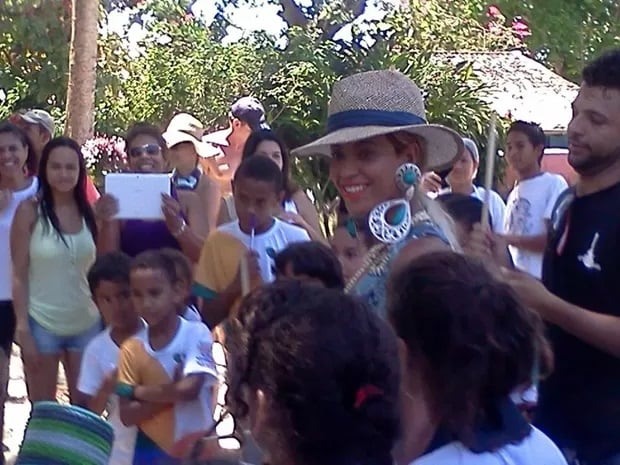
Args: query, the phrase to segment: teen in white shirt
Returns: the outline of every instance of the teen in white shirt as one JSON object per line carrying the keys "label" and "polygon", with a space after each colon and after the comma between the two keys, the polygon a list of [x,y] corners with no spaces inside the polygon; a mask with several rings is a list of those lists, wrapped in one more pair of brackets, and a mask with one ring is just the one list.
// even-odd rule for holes
{"label": "teen in white shirt", "polygon": [[565,180],[561,176],[542,172],[540,167],[545,145],[545,135],[540,126],[534,123],[516,121],[510,127],[506,141],[506,158],[509,165],[517,175],[517,184],[509,196],[505,218],[505,239],[509,246],[516,267],[540,279],[542,272],[542,257],[547,245],[548,224],[555,204],[560,195],[568,186]]}

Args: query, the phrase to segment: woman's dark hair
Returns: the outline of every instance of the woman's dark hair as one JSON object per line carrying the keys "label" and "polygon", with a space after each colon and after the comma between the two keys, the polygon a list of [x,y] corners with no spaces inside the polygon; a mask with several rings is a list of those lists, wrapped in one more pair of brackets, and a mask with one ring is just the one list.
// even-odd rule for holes
{"label": "woman's dark hair", "polygon": [[521,384],[531,381],[533,368],[540,362],[543,374],[551,371],[552,359],[548,342],[545,338],[540,317],[522,305],[511,288],[495,279],[483,264],[469,257],[452,252],[438,252],[425,255],[415,260],[394,276],[389,285],[388,302],[388,315],[399,337],[405,342],[412,360],[419,361],[420,374],[433,398],[433,407],[450,434],[467,446],[473,443],[473,428],[480,420],[497,418],[497,404],[508,397],[512,390]]}
{"label": "woman's dark hair", "polygon": [[294,280],[283,280],[256,290],[243,301],[237,316],[231,319],[226,338],[229,360],[227,403],[236,419],[244,419],[248,414],[247,391],[263,390],[270,402],[268,423],[272,431],[269,436],[295,455],[295,462],[306,465],[341,465],[346,462],[364,465],[392,465],[391,451],[399,429],[398,413],[399,367],[396,339],[389,326],[359,301],[336,290],[323,288]]}
{"label": "woman's dark hair", "polygon": [[345,285],[340,262],[334,253],[330,248],[319,242],[315,241],[293,243],[277,254],[274,260],[276,272],[281,275],[285,275],[289,263],[292,267],[292,271],[297,275],[304,275],[319,280],[328,288],[338,289],[343,290]]}
{"label": "woman's dark hair", "polygon": [[286,145],[281,138],[279,138],[272,130],[260,130],[252,133],[245,143],[242,155],[242,160],[254,155],[255,155],[259,144],[264,141],[271,141],[277,143],[281,151],[283,164],[282,168],[284,191],[285,189],[285,200],[291,200],[292,196],[299,190],[298,186],[292,181],[291,177],[290,154]]}
{"label": "woman's dark hair", "polygon": [[66,245],[66,241],[60,227],[59,221],[54,209],[54,200],[51,187],[47,175],[47,167],[51,154],[55,149],[63,147],[69,148],[75,152],[77,156],[79,170],[77,184],[73,190],[73,196],[80,214],[84,219],[95,241],[97,238],[97,227],[93,210],[88,201],[86,192],[87,174],[84,158],[79,145],[75,140],[67,137],[56,137],[46,144],[43,150],[39,166],[39,178],[40,184],[39,188],[40,206],[45,223],[45,227],[49,227],[50,224]]}
{"label": "woman's dark hair", "polygon": [[122,252],[111,252],[97,258],[95,262],[89,270],[87,276],[88,283],[92,294],[95,295],[99,284],[103,281],[108,281],[120,284],[129,285],[129,278],[131,262],[131,258],[126,254]]}
{"label": "woman's dark hair", "polygon": [[[478,198],[463,194],[455,193],[448,193],[437,196],[437,200],[441,205],[455,221],[464,224],[467,230],[471,231],[476,223],[480,223],[483,210],[483,202]],[[489,213],[489,226],[493,227],[491,215]]]}
{"label": "woman's dark hair", "polygon": [[36,153],[26,133],[21,128],[14,124],[7,122],[0,124],[0,134],[8,133],[13,135],[19,139],[23,146],[27,148],[27,156],[25,164],[29,174],[35,174],[37,170],[37,158]]}
{"label": "woman's dark hair", "polygon": [[165,154],[167,149],[167,145],[162,135],[161,131],[158,127],[148,123],[142,122],[135,124],[130,128],[125,137],[125,141],[127,149],[127,151],[137,137],[142,135],[151,137],[157,140],[158,145],[161,147],[163,153]]}

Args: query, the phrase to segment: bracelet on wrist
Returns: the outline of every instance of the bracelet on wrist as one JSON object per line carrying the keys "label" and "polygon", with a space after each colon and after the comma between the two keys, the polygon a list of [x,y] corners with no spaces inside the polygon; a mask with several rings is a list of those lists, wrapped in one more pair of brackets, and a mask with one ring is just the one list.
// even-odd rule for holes
{"label": "bracelet on wrist", "polygon": [[186,221],[183,218],[181,224],[179,227],[176,231],[172,232],[172,236],[176,238],[180,237],[188,228]]}

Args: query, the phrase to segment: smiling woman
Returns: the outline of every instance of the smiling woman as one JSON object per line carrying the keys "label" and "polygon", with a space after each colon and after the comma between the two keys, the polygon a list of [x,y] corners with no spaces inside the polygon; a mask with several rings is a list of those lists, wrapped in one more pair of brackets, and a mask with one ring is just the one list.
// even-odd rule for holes
{"label": "smiling woman", "polygon": [[[177,193],[175,187],[171,184],[171,195],[162,197],[162,209],[165,220],[147,221],[134,219],[121,221],[113,219],[119,207],[117,199],[107,194],[101,197],[94,208],[101,227],[101,237],[98,243],[99,254],[119,250],[131,256],[135,256],[144,251],[169,247],[181,250],[194,262],[198,259],[204,238],[209,228],[199,199],[194,192]],[[154,126],[142,123],[134,126],[127,134],[126,141],[129,171],[139,173],[163,173],[167,171],[166,144],[159,129]]]}
{"label": "smiling woman", "polygon": [[389,269],[400,267],[419,255],[431,251],[458,247],[450,219],[437,204],[430,200],[417,188],[421,169],[441,171],[450,168],[463,149],[463,142],[457,133],[443,126],[428,124],[425,117],[425,110],[420,90],[407,76],[395,71],[372,71],[347,77],[335,84],[330,102],[326,136],[294,151],[295,155],[321,155],[331,157],[330,177],[345,202],[347,210],[356,222],[368,222],[374,241],[362,266],[349,281],[347,290],[362,297],[380,315],[385,316],[385,282]]}
{"label": "smiling woman", "polygon": [[38,187],[37,179],[29,176],[28,172],[33,168],[36,161],[36,155],[25,133],[16,126],[7,123],[0,125],[0,441],[1,443],[4,423],[4,403],[6,398],[9,375],[9,363],[16,326],[16,319],[12,299],[12,269],[9,238],[11,226],[17,209],[20,203],[36,194]]}
{"label": "smiling woman", "polygon": [[30,402],[55,400],[58,364],[62,355],[71,397],[75,398],[77,377],[83,349],[101,328],[99,313],[91,297],[86,278],[87,271],[95,260],[97,230],[94,215],[86,197],[85,188],[87,175],[83,156],[77,143],[71,139],[62,137],[51,140],[45,147],[42,154],[39,173],[40,190],[37,200],[22,202],[17,209],[11,229],[10,243],[13,278],[12,296],[17,320],[17,340],[21,348]]}

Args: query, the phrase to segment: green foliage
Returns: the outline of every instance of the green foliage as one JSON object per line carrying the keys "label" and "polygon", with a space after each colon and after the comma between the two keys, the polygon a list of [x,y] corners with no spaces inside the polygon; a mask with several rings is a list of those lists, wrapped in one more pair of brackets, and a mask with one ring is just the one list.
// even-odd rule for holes
{"label": "green foliage", "polygon": [[[500,0],[496,1],[504,16],[487,15],[489,0],[410,0],[408,8],[393,11],[381,21],[354,21],[350,40],[333,40],[334,32],[355,19],[364,3],[358,0],[314,0],[301,7],[289,0],[263,0],[283,6],[281,15],[291,26],[277,39],[258,33],[232,44],[222,40],[229,25],[229,8],[244,7],[260,0],[214,0],[220,9],[209,27],[189,13],[193,0],[102,0],[102,12],[129,6],[130,19],[143,25],[147,32],[138,55],[130,55],[124,37],[108,33],[100,39],[96,103],[96,131],[103,134],[122,134],[135,121],[145,120],[164,126],[176,111],[190,111],[210,127],[225,123],[230,103],[242,95],[254,95],[264,102],[274,129],[294,148],[322,135],[331,87],[341,77],[365,70],[393,68],[402,71],[419,84],[426,98],[428,120],[444,124],[478,140],[483,154],[490,109],[480,98],[486,91],[467,62],[455,68],[441,60],[438,51],[488,51],[525,48],[510,24],[514,16],[524,16],[532,35],[525,40],[533,55],[574,79],[583,64],[581,60],[618,41],[618,0],[567,0],[541,0]],[[4,90],[4,100],[0,102],[0,119],[16,108],[43,106],[62,119],[66,89],[69,38],[67,0],[0,0],[0,89]],[[294,174],[301,186],[311,191],[318,205],[327,205],[336,193],[327,181],[326,160],[306,159],[294,161]]]}
{"label": "green foliage", "polygon": [[0,4],[0,87],[6,95],[5,99],[0,101],[0,119],[6,118],[14,108],[27,108],[35,106],[50,109],[54,107],[63,108],[66,95],[66,75],[68,71],[68,45],[70,34],[70,25],[65,6],[61,0],[3,0]]}
{"label": "green foliage", "polygon": [[506,0],[497,0],[497,4],[508,19],[521,15],[530,27],[531,35],[525,42],[535,58],[552,67],[556,72],[578,83],[581,71],[585,64],[605,50],[620,45],[620,1],[616,0],[530,0],[526,1]]}

